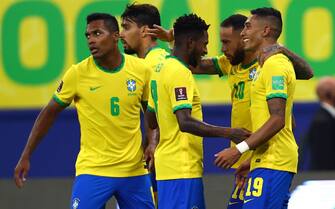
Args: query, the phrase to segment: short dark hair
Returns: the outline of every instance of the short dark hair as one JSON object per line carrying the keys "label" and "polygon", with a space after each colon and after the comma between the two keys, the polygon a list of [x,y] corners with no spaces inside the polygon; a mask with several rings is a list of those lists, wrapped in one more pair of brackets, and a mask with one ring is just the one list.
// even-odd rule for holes
{"label": "short dark hair", "polygon": [[160,13],[156,7],[150,4],[137,4],[133,3],[135,4],[129,4],[127,5],[125,10],[121,16],[122,19],[127,19],[131,20],[137,24],[139,26],[147,25],[151,28],[152,28],[154,24],[159,25],[161,25]]}
{"label": "short dark hair", "polygon": [[207,25],[205,21],[201,18],[195,14],[192,14],[194,13],[186,15],[186,14],[182,16],[177,19],[173,26],[174,31],[175,43],[176,45],[180,44],[181,41],[183,41],[183,37],[190,37],[190,36],[196,39],[200,38],[203,34],[206,30],[207,31],[210,25]]}
{"label": "short dark hair", "polygon": [[259,8],[252,10],[251,9],[251,14],[262,18],[266,18],[267,21],[271,22],[271,24],[273,31],[273,38],[278,39],[282,31],[282,19],[280,11],[277,10],[273,8],[263,7],[264,8]]}
{"label": "short dark hair", "polygon": [[247,17],[243,15],[239,14],[235,14],[230,16],[221,22],[220,26],[223,27],[232,27],[234,31],[238,30],[242,30],[247,19]]}
{"label": "short dark hair", "polygon": [[105,25],[109,30],[111,32],[119,32],[119,26],[116,18],[113,16],[109,14],[105,13],[91,13],[93,14],[89,14],[86,19],[88,24],[93,21],[98,20],[103,20]]}

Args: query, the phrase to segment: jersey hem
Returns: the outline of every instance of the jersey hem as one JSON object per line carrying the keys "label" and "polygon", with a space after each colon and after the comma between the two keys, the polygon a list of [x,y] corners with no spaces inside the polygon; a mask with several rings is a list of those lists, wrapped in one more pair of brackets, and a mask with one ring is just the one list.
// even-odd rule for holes
{"label": "jersey hem", "polygon": [[64,102],[60,99],[54,94],[52,97],[53,100],[60,105],[60,106],[65,107],[69,106],[70,104]]}
{"label": "jersey hem", "polygon": [[173,108],[173,112],[174,114],[177,110],[184,109],[192,109],[192,105],[190,104],[183,104],[179,105]]}
{"label": "jersey hem", "polygon": [[272,93],[274,94],[270,94],[266,96],[266,100],[269,100],[275,98],[280,98],[287,99],[287,94],[281,93]]}

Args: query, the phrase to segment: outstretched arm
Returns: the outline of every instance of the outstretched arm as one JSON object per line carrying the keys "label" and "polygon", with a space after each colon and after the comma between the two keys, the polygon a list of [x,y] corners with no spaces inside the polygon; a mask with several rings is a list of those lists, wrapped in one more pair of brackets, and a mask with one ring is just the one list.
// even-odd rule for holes
{"label": "outstretched arm", "polygon": [[275,54],[282,53],[286,55],[290,60],[293,64],[296,76],[296,79],[303,80],[307,80],[313,77],[314,73],[313,74],[313,70],[309,64],[302,58],[285,47],[278,44],[276,44],[266,48],[264,48],[259,58],[259,62],[261,66],[262,66],[267,58]]}
{"label": "outstretched arm", "polygon": [[[240,144],[245,143],[250,149],[254,149],[261,145],[265,143],[269,140],[282,129],[285,125],[285,117],[286,99],[280,98],[275,98],[267,100],[270,116],[270,118],[266,121],[264,125],[255,132],[248,138]],[[216,157],[215,164],[220,167],[226,168],[230,168],[240,157],[242,153],[238,149],[237,147],[232,147],[222,151],[215,155]]]}
{"label": "outstretched arm", "polygon": [[187,132],[198,136],[207,137],[223,137],[228,138],[234,142],[237,143],[246,138],[251,134],[248,130],[236,128],[231,128],[216,126],[200,121],[196,119],[191,116],[191,109],[180,109],[175,112],[178,121],[179,127],[182,132]]}
{"label": "outstretched arm", "polygon": [[19,160],[15,169],[14,178],[16,184],[18,188],[24,187],[23,186],[25,179],[30,167],[30,158],[33,152],[37,146],[39,144],[50,128],[60,112],[65,108],[57,103],[52,99],[48,104],[48,105],[44,107],[38,116],[36,120],[29,136],[28,140]]}

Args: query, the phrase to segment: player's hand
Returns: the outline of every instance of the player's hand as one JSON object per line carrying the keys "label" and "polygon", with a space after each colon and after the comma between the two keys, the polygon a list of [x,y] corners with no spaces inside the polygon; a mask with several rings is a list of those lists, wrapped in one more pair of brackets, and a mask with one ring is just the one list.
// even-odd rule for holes
{"label": "player's hand", "polygon": [[148,145],[145,149],[144,156],[144,160],[145,160],[147,165],[147,169],[150,171],[153,171],[154,169],[154,153],[156,148],[156,144],[148,144]]}
{"label": "player's hand", "polygon": [[241,142],[245,139],[249,137],[251,134],[252,133],[248,130],[243,128],[231,128],[231,131],[229,136],[227,137],[231,140],[235,143],[236,143],[236,144]]}
{"label": "player's hand", "polygon": [[273,55],[280,53],[284,53],[285,55],[285,47],[277,43],[270,46],[262,49],[258,59],[259,61],[260,66],[262,67],[264,63],[267,59]]}
{"label": "player's hand", "polygon": [[236,179],[235,177],[236,181],[235,184],[240,188],[244,188],[246,185],[248,179],[247,178],[248,174],[250,170],[250,159],[243,161],[240,166],[236,169],[235,173]]}
{"label": "player's hand", "polygon": [[26,182],[26,177],[29,171],[30,167],[30,162],[28,157],[21,157],[14,171],[14,179],[15,183],[18,188],[22,188],[24,185],[25,180]]}
{"label": "player's hand", "polygon": [[215,163],[216,166],[228,169],[229,168],[238,161],[238,160],[241,156],[241,154],[237,149],[236,147],[232,147],[230,148],[224,149],[224,150],[216,154],[215,155],[216,158],[214,163]]}
{"label": "player's hand", "polygon": [[146,32],[146,35],[150,35],[151,36],[159,39],[163,41],[170,42],[174,41],[173,30],[174,29],[167,30],[162,27],[158,25],[154,24],[153,27],[154,28],[148,28]]}

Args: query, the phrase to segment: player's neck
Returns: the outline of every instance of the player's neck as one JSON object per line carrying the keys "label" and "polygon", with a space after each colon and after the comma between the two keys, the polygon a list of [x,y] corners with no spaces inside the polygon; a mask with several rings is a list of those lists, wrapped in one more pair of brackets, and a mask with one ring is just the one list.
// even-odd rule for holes
{"label": "player's neck", "polygon": [[261,55],[261,54],[263,50],[264,49],[269,47],[277,43],[277,41],[276,40],[267,38],[268,39],[264,39],[264,40],[260,45],[257,50],[257,56]]}
{"label": "player's neck", "polygon": [[145,57],[151,49],[157,46],[157,42],[156,41],[152,41],[150,37],[150,41],[149,39],[145,39],[144,38],[143,43],[140,47],[137,53],[137,56],[140,58],[145,58]]}
{"label": "player's neck", "polygon": [[189,64],[189,57],[187,53],[186,54],[186,50],[183,50],[174,48],[171,53],[171,55],[176,57],[185,63]]}
{"label": "player's neck", "polygon": [[120,66],[122,63],[122,56],[119,50],[118,49],[116,50],[112,50],[114,51],[108,54],[102,58],[96,58],[95,61],[97,64],[105,69],[112,71],[116,68]]}
{"label": "player's neck", "polygon": [[245,66],[248,65],[253,62],[257,59],[257,53],[254,52],[256,51],[247,51],[246,53],[245,51],[245,56],[241,64],[243,65],[241,66]]}

